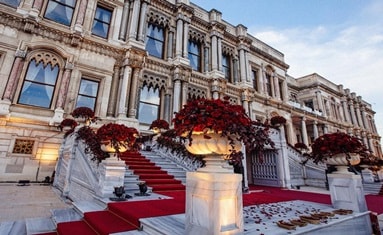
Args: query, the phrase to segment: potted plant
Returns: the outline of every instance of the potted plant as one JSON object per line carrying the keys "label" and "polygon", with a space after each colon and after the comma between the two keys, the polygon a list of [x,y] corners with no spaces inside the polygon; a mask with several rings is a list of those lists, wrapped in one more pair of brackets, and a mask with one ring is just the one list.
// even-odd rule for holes
{"label": "potted plant", "polygon": [[316,163],[323,162],[328,164],[337,166],[338,171],[343,172],[347,172],[347,166],[352,165],[357,165],[360,161],[360,156],[365,156],[367,153],[367,149],[363,143],[361,142],[359,138],[340,132],[334,132],[336,133],[325,134],[317,138],[312,145],[312,151],[309,157]]}
{"label": "potted plant", "polygon": [[98,129],[96,133],[96,136],[100,143],[102,148],[108,152],[123,152],[133,147],[133,146],[138,135],[138,131],[134,128],[128,127],[122,124],[110,123],[105,124]]}
{"label": "potted plant", "polygon": [[63,120],[62,120],[59,126],[57,127],[61,130],[59,131],[62,131],[66,129],[66,127],[70,129],[74,129],[78,124],[77,123],[74,119],[67,118]]}
{"label": "potted plant", "polygon": [[100,162],[110,156],[109,155],[109,154],[102,150],[100,144],[100,142],[97,137],[95,132],[88,126],[81,126],[76,132],[77,136],[77,140],[78,139],[82,140],[85,144],[85,153],[89,153],[93,156],[91,160],[96,160],[94,161]]}
{"label": "potted plant", "polygon": [[286,123],[286,119],[282,116],[273,116],[270,120],[270,124],[273,126],[277,126],[284,125]]}
{"label": "potted plant", "polygon": [[93,110],[87,107],[78,107],[74,109],[71,114],[73,117],[74,118],[78,120],[78,122],[85,122],[86,125],[88,125],[91,123],[89,122],[94,122],[96,118]]}
{"label": "potted plant", "polygon": [[167,121],[160,119],[156,119],[158,120],[154,120],[150,126],[149,129],[155,131],[153,132],[158,133],[162,130],[168,130],[169,128],[169,123]]}
{"label": "potted plant", "polygon": [[188,101],[181,110],[175,114],[173,121],[176,134],[186,139],[186,147],[189,152],[198,155],[209,155],[213,154],[224,155],[224,159],[234,162],[241,162],[237,159],[243,155],[237,153],[241,152],[242,143],[246,146],[247,150],[257,150],[260,152],[267,143],[273,146],[272,141],[268,138],[267,129],[259,126],[249,118],[242,106],[230,104],[228,96],[224,100],[216,99],[197,99]]}

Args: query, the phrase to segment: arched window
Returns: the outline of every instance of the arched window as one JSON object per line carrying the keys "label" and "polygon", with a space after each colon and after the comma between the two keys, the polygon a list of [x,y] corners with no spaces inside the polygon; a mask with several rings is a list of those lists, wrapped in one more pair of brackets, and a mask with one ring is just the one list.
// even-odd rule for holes
{"label": "arched window", "polygon": [[159,118],[160,102],[160,90],[157,88],[153,88],[152,86],[148,87],[149,86],[145,86],[141,89],[140,98],[140,99],[138,111],[138,119],[140,123],[149,124],[150,124],[155,120]]}
{"label": "arched window", "polygon": [[36,59],[32,59],[29,64],[27,72],[24,80],[22,86],[18,101],[19,104],[23,104],[46,108],[50,108],[54,92],[55,87],[59,72],[59,68],[58,64],[52,65],[50,62],[46,64],[42,61],[36,61]]}

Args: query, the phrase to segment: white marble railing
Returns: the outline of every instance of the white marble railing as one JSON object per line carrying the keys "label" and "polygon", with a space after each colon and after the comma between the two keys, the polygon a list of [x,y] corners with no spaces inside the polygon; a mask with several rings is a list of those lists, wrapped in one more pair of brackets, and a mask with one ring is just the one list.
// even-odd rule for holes
{"label": "white marble railing", "polygon": [[155,144],[152,150],[161,156],[166,158],[176,163],[183,168],[188,171],[194,171],[201,167],[202,163],[196,159],[192,159],[185,155],[178,154],[172,153],[170,149],[164,148],[159,146]]}

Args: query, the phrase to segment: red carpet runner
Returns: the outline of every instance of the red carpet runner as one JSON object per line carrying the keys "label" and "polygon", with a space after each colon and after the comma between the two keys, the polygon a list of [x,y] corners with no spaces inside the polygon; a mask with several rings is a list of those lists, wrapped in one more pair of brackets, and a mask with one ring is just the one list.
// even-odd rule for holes
{"label": "red carpet runner", "polygon": [[138,175],[141,181],[145,181],[147,185],[151,187],[154,192],[168,191],[177,190],[184,190],[185,187],[180,180],[176,180],[173,175],[169,175],[166,171],[162,170],[159,166],[155,166],[155,163],[151,162],[150,160],[146,158],[138,152],[126,152],[121,154],[120,158],[125,161],[126,165],[133,171],[135,175]]}

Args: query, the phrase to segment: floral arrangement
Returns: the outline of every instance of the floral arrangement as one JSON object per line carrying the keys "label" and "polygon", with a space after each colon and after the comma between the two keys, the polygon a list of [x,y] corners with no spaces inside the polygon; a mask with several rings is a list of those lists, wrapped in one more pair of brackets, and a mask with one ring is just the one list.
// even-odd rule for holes
{"label": "floral arrangement", "polygon": [[297,149],[302,150],[308,150],[308,148],[306,144],[298,142],[299,143],[297,143],[293,146]]}
{"label": "floral arrangement", "polygon": [[94,118],[95,114],[94,114],[93,110],[87,107],[79,107],[75,109],[74,109],[71,114],[74,118],[81,118],[90,119]]}
{"label": "floral arrangement", "polygon": [[84,126],[77,130],[77,139],[81,139],[85,144],[86,145],[85,149],[85,153],[92,154],[92,160],[99,162],[100,162],[110,156],[109,155],[109,154],[101,150],[100,143],[97,137],[95,132],[88,126]]}
{"label": "floral arrangement", "polygon": [[62,131],[64,127],[71,127],[71,129],[75,128],[78,124],[75,120],[68,118],[67,118],[63,120],[58,127],[61,131]]}
{"label": "floral arrangement", "polygon": [[150,126],[149,129],[153,129],[155,128],[167,130],[169,129],[169,123],[167,121],[160,119],[156,119],[158,120],[154,120]]}
{"label": "floral arrangement", "polygon": [[241,141],[249,151],[255,151],[261,153],[265,145],[269,144],[274,147],[274,143],[269,139],[267,127],[260,127],[259,123],[252,121],[245,112],[243,106],[230,104],[229,97],[225,97],[224,100],[216,99],[199,99],[191,100],[184,105],[183,109],[176,113],[173,121],[176,134],[189,140],[189,145],[192,145],[192,136],[193,132],[201,132],[204,134],[204,138],[210,139],[209,132],[217,133],[228,138],[231,148],[231,153],[226,157],[229,161],[238,162],[238,158],[243,155],[235,151],[235,141]]}
{"label": "floral arrangement", "polygon": [[274,116],[270,119],[270,123],[272,126],[279,125],[284,125],[286,123],[286,119],[282,116]]}
{"label": "floral arrangement", "polygon": [[115,148],[117,153],[119,152],[120,146],[121,145],[128,148],[134,147],[133,146],[138,135],[138,131],[134,128],[128,127],[122,124],[110,123],[106,124],[105,124],[98,129],[96,133],[96,136],[100,143],[105,143],[105,142],[109,143]]}
{"label": "floral arrangement", "polygon": [[367,149],[363,143],[361,142],[359,138],[351,136],[345,133],[337,132],[335,133],[325,134],[317,138],[312,145],[312,151],[309,157],[313,159],[314,163],[323,162],[324,160],[337,154],[344,153],[348,154],[349,153],[354,153],[359,154],[364,157],[367,153]]}

